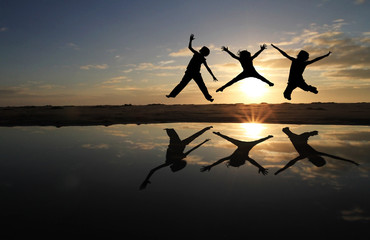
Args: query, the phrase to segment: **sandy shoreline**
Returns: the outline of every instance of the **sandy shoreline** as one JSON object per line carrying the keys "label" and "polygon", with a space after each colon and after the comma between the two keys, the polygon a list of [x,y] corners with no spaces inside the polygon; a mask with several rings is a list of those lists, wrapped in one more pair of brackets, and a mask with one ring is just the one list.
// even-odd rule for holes
{"label": "sandy shoreline", "polygon": [[123,124],[140,124],[161,123],[184,122],[215,122],[219,123],[238,122],[253,122],[270,123],[293,124],[321,124],[344,125],[370,125],[370,103],[322,103],[300,104],[288,104],[220,104],[198,105],[165,105],[161,104],[139,105],[101,106],[38,106],[16,107],[0,107],[0,126],[81,126]]}

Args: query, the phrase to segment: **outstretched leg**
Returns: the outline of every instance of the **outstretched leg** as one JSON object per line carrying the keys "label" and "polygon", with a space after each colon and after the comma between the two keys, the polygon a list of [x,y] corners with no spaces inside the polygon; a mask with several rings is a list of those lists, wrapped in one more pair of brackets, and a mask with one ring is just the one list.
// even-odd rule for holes
{"label": "outstretched leg", "polygon": [[317,152],[318,154],[330,157],[335,159],[344,161],[352,163],[358,166],[360,165],[356,162],[348,159],[347,159],[336,156],[329,154],[321,152]]}
{"label": "outstretched leg", "polygon": [[295,85],[288,83],[288,84],[283,94],[284,96],[284,98],[288,99],[286,100],[291,100],[291,94],[296,87]]}
{"label": "outstretched leg", "polygon": [[211,95],[210,95],[206,86],[200,73],[199,73],[197,74],[193,77],[193,78],[196,83],[200,89],[204,96],[207,100],[212,102],[214,100]]}
{"label": "outstretched leg", "polygon": [[262,81],[266,83],[271,87],[275,85],[274,84],[258,73],[257,72],[252,76],[254,77],[261,80]]}
{"label": "outstretched leg", "polygon": [[241,73],[234,78],[223,86],[216,90],[216,92],[222,91],[221,92],[226,88],[243,79],[247,77],[246,73],[243,72]]}
{"label": "outstretched leg", "polygon": [[317,88],[313,86],[309,85],[304,81],[302,82],[297,86],[300,87],[302,90],[311,92],[317,94],[318,92]]}
{"label": "outstretched leg", "polygon": [[185,74],[179,84],[173,89],[169,95],[166,95],[167,98],[175,98],[185,87],[190,81],[192,79],[192,75],[185,73]]}

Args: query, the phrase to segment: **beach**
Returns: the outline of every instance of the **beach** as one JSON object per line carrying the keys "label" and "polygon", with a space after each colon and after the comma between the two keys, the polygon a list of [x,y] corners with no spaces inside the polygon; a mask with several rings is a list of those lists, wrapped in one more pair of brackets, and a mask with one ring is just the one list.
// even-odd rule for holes
{"label": "beach", "polygon": [[118,105],[78,106],[34,106],[12,107],[0,107],[0,126],[54,126],[58,127],[67,126],[82,126],[103,125],[107,126],[115,124],[141,124],[164,123],[187,122],[233,123],[242,122],[274,123],[287,124],[320,124],[343,125],[370,125],[370,103],[327,103],[293,104],[288,103],[274,104],[260,103],[262,104],[234,104],[176,105],[153,104],[145,105],[130,105],[132,104]]}

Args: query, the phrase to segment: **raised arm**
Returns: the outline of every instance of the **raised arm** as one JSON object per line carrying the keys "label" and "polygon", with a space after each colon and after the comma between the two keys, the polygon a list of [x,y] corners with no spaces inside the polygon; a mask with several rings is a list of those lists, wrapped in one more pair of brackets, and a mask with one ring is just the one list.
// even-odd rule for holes
{"label": "raised arm", "polygon": [[148,184],[152,182],[150,182],[150,177],[158,170],[169,165],[170,164],[165,163],[160,165],[159,166],[152,169],[147,176],[143,182],[140,186],[140,190],[141,190],[145,189]]}
{"label": "raised arm", "polygon": [[258,172],[259,173],[263,173],[261,174],[266,175],[268,174],[268,170],[267,172],[268,169],[266,169],[259,164],[254,160],[251,158],[246,159],[253,165],[257,167],[259,169]]}
{"label": "raised arm", "polygon": [[271,44],[274,48],[278,50],[282,55],[289,59],[293,61],[294,59],[294,58],[290,56],[282,50],[276,46],[272,44]]}
{"label": "raised arm", "polygon": [[202,167],[200,171],[203,172],[212,170],[211,169],[211,168],[231,158],[231,156],[230,156],[223,158],[210,165],[204,166]]}
{"label": "raised arm", "polygon": [[186,156],[196,149],[198,148],[206,142],[210,140],[211,139],[206,139],[206,140],[196,146],[185,153],[184,152],[185,156]]}
{"label": "raised arm", "polygon": [[322,56],[321,56],[309,61],[307,61],[307,64],[311,64],[324,58],[329,56],[331,54],[330,50],[328,53]]}
{"label": "raised arm", "polygon": [[226,52],[232,57],[238,60],[240,59],[240,58],[230,51],[229,52],[228,47],[222,46],[221,49]]}
{"label": "raised arm", "polygon": [[266,47],[266,44],[264,44],[260,46],[260,50],[255,53],[252,57],[252,59],[256,58],[265,48],[266,50],[267,45]]}
{"label": "raised arm", "polygon": [[218,81],[217,78],[216,78],[211,70],[208,65],[207,62],[204,62],[204,65],[210,74],[213,78],[214,81]]}
{"label": "raised arm", "polygon": [[194,39],[194,34],[192,34],[191,33],[188,47],[193,53],[197,53],[197,51],[192,48],[192,42],[195,38]]}

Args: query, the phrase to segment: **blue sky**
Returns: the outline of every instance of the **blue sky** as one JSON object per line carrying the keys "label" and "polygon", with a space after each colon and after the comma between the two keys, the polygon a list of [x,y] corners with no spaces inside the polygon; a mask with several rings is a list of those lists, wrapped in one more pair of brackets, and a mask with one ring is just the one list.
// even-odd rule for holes
{"label": "blue sky", "polygon": [[[191,55],[187,47],[190,34],[195,34],[193,45],[196,49],[204,45],[212,49],[207,61],[219,81],[214,83],[206,70],[202,67],[202,75],[207,86],[216,103],[255,103],[264,102],[275,103],[286,102],[282,95],[288,79],[289,62],[268,44],[274,43],[294,57],[301,48],[307,50],[312,58],[333,51],[331,56],[307,68],[304,74],[305,80],[319,89],[319,94],[315,95],[298,90],[293,93],[292,102],[351,102],[370,101],[370,51],[369,4],[366,0],[268,1],[112,1],[0,1],[0,105],[48,105],[140,104],[161,103],[169,104],[194,103],[208,103],[192,81],[176,99],[164,98],[181,79]],[[269,46],[254,62],[256,69],[276,85],[270,89],[253,78],[243,80],[222,93],[215,93],[216,89],[237,75],[241,70],[240,64],[219,49],[225,44],[234,53],[241,49],[247,49],[254,53],[263,42]],[[248,94],[246,82],[265,91],[260,97]]]}

